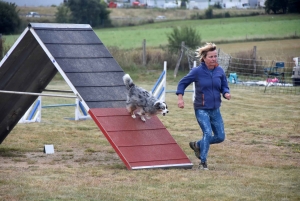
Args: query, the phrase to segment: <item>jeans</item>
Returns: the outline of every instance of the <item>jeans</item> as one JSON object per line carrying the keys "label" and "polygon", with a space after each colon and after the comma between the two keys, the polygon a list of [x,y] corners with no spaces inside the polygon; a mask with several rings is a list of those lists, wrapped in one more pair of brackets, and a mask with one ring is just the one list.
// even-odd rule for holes
{"label": "jeans", "polygon": [[218,109],[205,109],[207,110],[197,109],[195,111],[195,115],[199,125],[202,130],[203,134],[203,138],[201,140],[197,141],[197,146],[200,147],[200,159],[202,163],[206,162],[208,153],[210,146],[210,144],[214,144],[223,142],[225,139],[225,134],[223,120],[220,111],[219,107]]}

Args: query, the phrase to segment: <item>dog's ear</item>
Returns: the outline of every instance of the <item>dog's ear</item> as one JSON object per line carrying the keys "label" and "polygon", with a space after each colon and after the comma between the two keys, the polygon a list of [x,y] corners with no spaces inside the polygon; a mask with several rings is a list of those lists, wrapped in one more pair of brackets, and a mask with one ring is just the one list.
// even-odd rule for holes
{"label": "dog's ear", "polygon": [[165,104],[165,108],[168,109],[168,107],[166,103],[167,102],[162,102]]}
{"label": "dog's ear", "polygon": [[156,109],[160,109],[160,102],[158,101],[156,102],[155,102],[154,106]]}

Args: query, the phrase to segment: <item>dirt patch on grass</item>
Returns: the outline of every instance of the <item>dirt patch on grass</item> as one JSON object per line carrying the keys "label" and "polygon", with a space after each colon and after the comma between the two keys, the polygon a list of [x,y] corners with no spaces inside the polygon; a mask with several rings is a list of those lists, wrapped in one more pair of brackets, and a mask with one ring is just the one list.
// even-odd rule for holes
{"label": "dirt patch on grass", "polygon": [[76,149],[75,151],[69,152],[56,152],[53,154],[47,154],[43,152],[28,152],[24,153],[16,152],[11,152],[8,154],[6,153],[7,157],[0,153],[1,159],[1,167],[9,167],[13,166],[15,168],[28,168],[32,167],[45,168],[59,168],[68,167],[72,168],[77,167],[92,167],[104,165],[121,165],[123,164],[116,153],[100,152],[87,153],[84,149]]}

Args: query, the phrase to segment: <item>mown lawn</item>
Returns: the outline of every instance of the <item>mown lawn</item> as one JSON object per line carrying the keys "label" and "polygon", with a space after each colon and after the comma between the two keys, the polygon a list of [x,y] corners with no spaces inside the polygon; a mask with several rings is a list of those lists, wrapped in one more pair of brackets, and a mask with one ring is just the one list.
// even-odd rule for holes
{"label": "mown lawn", "polygon": [[[128,171],[97,126],[92,120],[78,121],[67,120],[67,117],[74,117],[74,108],[70,107],[42,109],[42,123],[18,124],[0,146],[0,200],[170,200],[175,201],[203,200],[299,200],[300,194],[300,117],[299,96],[264,94],[262,90],[232,87],[232,100],[224,101],[221,109],[225,123],[226,139],[222,144],[211,146],[208,161],[210,171],[202,171],[197,169],[199,161],[189,147],[188,142],[201,138],[201,133],[194,116],[191,93],[186,93],[185,99],[186,105],[184,110],[177,108],[177,99],[174,93],[167,93],[166,99],[170,112],[166,117],[158,116],[179,145],[194,164],[193,169],[185,170],[180,169],[164,170],[148,170]],[[155,82],[153,72],[149,72],[135,82],[139,85],[150,90]],[[45,97],[42,105],[74,103],[72,100]],[[167,90],[174,90],[183,73],[176,78],[168,77]],[[68,89],[65,83],[59,80],[53,80],[48,88],[63,89]],[[52,155],[43,154],[43,144],[53,144],[56,152]]]}

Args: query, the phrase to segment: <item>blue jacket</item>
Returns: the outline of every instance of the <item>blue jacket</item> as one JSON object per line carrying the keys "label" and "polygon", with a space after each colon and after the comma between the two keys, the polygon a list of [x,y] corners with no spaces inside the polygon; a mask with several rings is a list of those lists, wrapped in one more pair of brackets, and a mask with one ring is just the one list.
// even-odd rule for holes
{"label": "blue jacket", "polygon": [[179,81],[177,88],[176,95],[180,94],[184,95],[184,90],[193,82],[195,82],[195,92],[194,109],[218,109],[221,105],[221,94],[224,96],[225,93],[230,93],[228,85],[226,76],[223,70],[220,66],[215,67],[214,71],[209,70],[203,61],[198,67],[192,68],[190,72]]}

